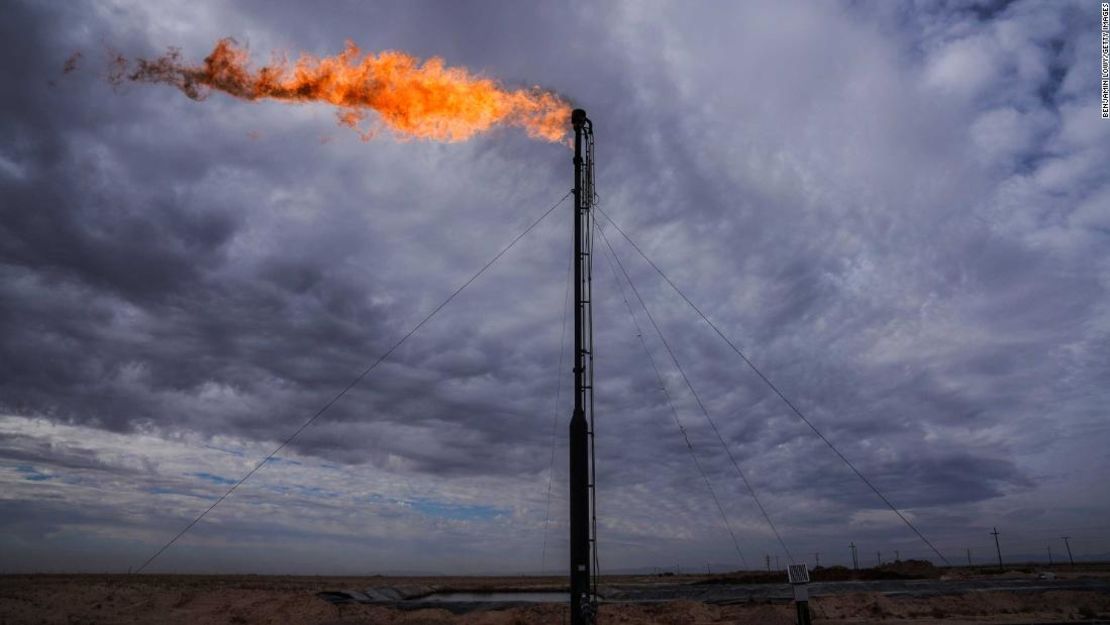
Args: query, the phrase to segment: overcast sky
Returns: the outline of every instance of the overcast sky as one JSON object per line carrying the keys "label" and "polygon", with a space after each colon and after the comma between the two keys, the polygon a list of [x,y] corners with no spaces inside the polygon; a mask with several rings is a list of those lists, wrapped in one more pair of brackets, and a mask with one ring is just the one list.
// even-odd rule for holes
{"label": "overcast sky", "polygon": [[[108,85],[108,49],[148,58],[174,45],[195,62],[230,35],[264,61],[274,52],[334,54],[350,39],[364,48],[434,56],[513,86],[544,85],[586,109],[596,126],[599,203],[693,300],[952,561],[992,558],[994,525],[1007,555],[1062,553],[1066,533],[1078,558],[1110,554],[1110,166],[1110,124],[1099,115],[1098,2],[542,2],[273,3],[119,2],[7,3],[0,29],[0,415],[0,560],[3,571],[128,570],[168,540],[572,186],[570,151],[505,128],[456,144],[359,138],[327,106],[244,102],[219,94],[199,103],[164,85]],[[336,573],[565,571],[569,360],[558,369],[571,227],[566,203],[148,570]],[[789,548],[810,563],[847,563],[852,540],[864,560],[929,556],[927,548],[610,229],[615,249]],[[676,426],[605,257],[595,267],[599,535],[601,568],[743,566]],[[782,552],[641,309],[636,321],[750,567]],[[62,75],[63,63],[81,51],[76,71]]]}

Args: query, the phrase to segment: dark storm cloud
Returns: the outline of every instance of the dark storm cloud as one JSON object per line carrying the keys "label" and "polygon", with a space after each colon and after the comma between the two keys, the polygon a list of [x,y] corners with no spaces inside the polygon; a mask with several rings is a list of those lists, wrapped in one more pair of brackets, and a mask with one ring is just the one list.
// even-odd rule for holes
{"label": "dark storm cloud", "polygon": [[[514,84],[554,87],[587,107],[598,124],[600,203],[867,476],[941,543],[1018,508],[1062,524],[1089,513],[1078,486],[1064,489],[1061,475],[1087,474],[1107,461],[1089,442],[1105,431],[1106,273],[1105,128],[1089,126],[1084,44],[1091,36],[1077,4],[744,5],[480,5],[332,6],[306,19],[304,7],[264,4],[176,7],[15,4],[0,30],[11,93],[0,104],[0,408],[14,417],[0,434],[0,469],[22,498],[10,504],[17,534],[46,519],[134,560],[220,488],[196,474],[238,478],[569,187],[569,153],[502,130],[463,145],[353,140],[327,110],[212,98],[196,104],[170,89],[109,86],[103,78],[105,43],[133,58],[180,46],[186,59],[200,59],[220,36],[236,36],[261,59],[274,49],[335,53],[347,37],[366,48],[436,54]],[[438,566],[418,545],[438,543],[482,566],[534,569],[543,522],[553,415],[557,442],[550,544],[562,545],[569,360],[558,414],[554,397],[569,232],[566,204],[287,449],[301,464],[268,466],[196,543],[208,548],[241,532],[327,542],[330,554],[352,550],[342,537],[364,533],[389,565]],[[877,541],[904,540],[907,530],[609,227],[609,237],[722,434],[791,544],[805,548],[865,535]],[[732,549],[647,362],[605,257],[597,265],[598,468],[611,560],[637,565],[681,553],[709,559]],[[697,453],[748,548],[772,550],[771,538],[729,460],[641,311],[635,316]],[[115,499],[76,514],[94,484],[116,484]],[[433,511],[511,509],[505,518],[435,518]],[[290,550],[286,558],[256,560],[275,571],[309,565],[310,556]],[[492,532],[515,554],[506,560],[483,550]],[[1063,461],[1047,437],[1082,447]],[[29,503],[33,487],[50,493],[50,507]],[[114,505],[136,511],[112,530]],[[74,51],[83,52],[77,71],[61,73]],[[181,566],[204,569],[201,557],[182,554]],[[37,486],[18,467],[53,476]]]}
{"label": "dark storm cloud", "polygon": [[[390,316],[372,301],[381,285],[372,278],[398,273],[390,256],[367,259],[360,248],[374,244],[374,235],[357,228],[362,200],[344,192],[359,185],[344,171],[323,186],[327,216],[310,237],[279,231],[274,251],[253,255],[248,266],[229,269],[232,240],[244,237],[257,201],[248,194],[302,175],[297,155],[249,162],[220,136],[211,144],[185,141],[167,152],[148,136],[177,137],[174,128],[156,121],[121,140],[87,146],[72,138],[89,132],[72,97],[78,86],[63,82],[55,91],[71,90],[45,111],[30,97],[10,111],[6,121],[53,154],[25,165],[25,176],[4,183],[11,213],[4,221],[7,303],[8,327],[33,330],[5,335],[5,405],[14,412],[96,423],[119,430],[145,425],[271,438],[290,430],[404,329],[412,315]],[[463,321],[438,341],[410,347],[327,417],[333,421],[399,423],[423,433],[402,438],[376,427],[367,432],[309,432],[293,448],[353,463],[401,452],[416,470],[447,474],[522,469],[533,473],[545,467],[515,446],[522,439],[512,423],[536,411],[535,396],[546,396],[551,365],[517,361],[530,347],[531,329],[477,331]],[[56,74],[52,56],[76,43],[42,32],[47,17],[28,11],[24,42],[36,64],[22,69],[31,91],[45,89],[36,78]],[[246,180],[243,189],[206,189],[227,170],[270,171],[272,180]],[[402,195],[380,198],[378,211],[412,211]],[[130,91],[95,105],[109,110],[141,94]],[[473,377],[472,390],[453,390],[440,383],[443,374],[459,383]],[[111,96],[93,73],[79,86]],[[451,445],[425,445],[426,436],[450,438]],[[461,266],[481,256],[467,249]],[[179,102],[159,94],[179,114]],[[488,232],[512,232],[492,224]],[[98,150],[109,164],[95,162]],[[450,258],[431,259],[432,268]],[[439,248],[450,256],[451,244]]]}

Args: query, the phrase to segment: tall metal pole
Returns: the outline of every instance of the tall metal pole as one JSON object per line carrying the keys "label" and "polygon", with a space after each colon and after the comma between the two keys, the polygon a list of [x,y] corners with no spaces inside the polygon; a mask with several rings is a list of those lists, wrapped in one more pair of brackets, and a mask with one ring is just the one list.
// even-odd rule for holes
{"label": "tall metal pole", "polygon": [[1072,553],[1070,549],[1069,536],[1065,536],[1061,538],[1064,540],[1066,548],[1068,555],[1070,565],[1074,567],[1074,561],[1072,555]]}
{"label": "tall metal pole", "polygon": [[586,370],[586,355],[584,341],[590,304],[584,289],[590,258],[584,247],[584,230],[588,227],[589,209],[591,201],[587,165],[582,155],[588,122],[584,109],[574,109],[571,119],[574,130],[574,196],[575,200],[574,221],[574,290],[575,304],[574,407],[569,429],[570,569],[570,599],[571,625],[589,625],[593,624],[594,608],[591,598],[591,555],[589,477],[589,429],[585,414]]}

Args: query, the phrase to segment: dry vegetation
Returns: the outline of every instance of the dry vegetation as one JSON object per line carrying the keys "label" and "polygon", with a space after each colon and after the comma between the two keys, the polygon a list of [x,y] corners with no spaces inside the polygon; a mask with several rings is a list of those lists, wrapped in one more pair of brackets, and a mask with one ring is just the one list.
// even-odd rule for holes
{"label": "dry vegetation", "polygon": [[[32,624],[57,625],[158,623],[167,625],[246,624],[299,624],[518,625],[563,624],[565,617],[565,606],[547,605],[454,615],[444,610],[403,610],[358,604],[335,606],[315,596],[318,591],[377,586],[433,586],[440,589],[468,590],[557,588],[561,580],[550,578],[349,578],[262,576],[197,576],[17,575],[0,577],[0,625]],[[924,598],[893,597],[872,593],[819,597],[812,604],[817,622],[831,624],[897,622],[908,623],[1018,623],[1110,619],[1110,593],[1075,591],[1051,591],[1038,593],[980,592]],[[791,604],[745,604],[721,606],[685,601],[652,604],[604,605],[601,611],[603,624],[697,625],[723,623],[739,624],[788,625],[794,622]],[[653,583],[657,578],[626,578],[618,581],[632,583]],[[727,580],[718,577],[683,580],[723,584]]]}

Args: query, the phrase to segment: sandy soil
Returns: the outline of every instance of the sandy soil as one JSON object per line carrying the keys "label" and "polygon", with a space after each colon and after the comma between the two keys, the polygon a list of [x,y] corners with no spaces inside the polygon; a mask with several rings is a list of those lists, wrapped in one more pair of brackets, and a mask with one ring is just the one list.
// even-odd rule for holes
{"label": "sandy soil", "polygon": [[[429,578],[419,579],[240,576],[180,576],[30,575],[0,577],[0,625],[106,624],[231,625],[266,624],[298,625],[351,624],[451,625],[554,625],[564,623],[566,607],[551,605],[454,615],[444,610],[403,611],[367,605],[333,605],[315,596],[316,592],[341,588],[420,584],[464,590],[499,588],[551,588],[559,581],[527,578]],[[1032,594],[985,592],[926,598],[890,597],[867,593],[817,598],[811,603],[817,623],[833,624],[895,622],[906,623],[1027,623],[1110,618],[1110,594],[1078,591],[1052,591]],[[603,624],[699,625],[725,623],[735,624],[792,625],[792,606],[763,604],[719,606],[680,601],[649,605],[605,605],[600,612]]]}

